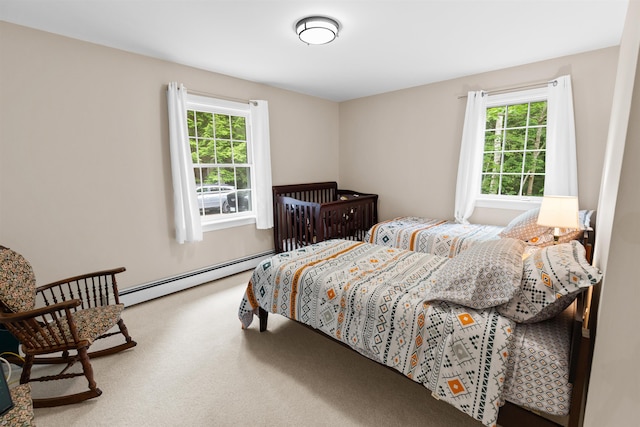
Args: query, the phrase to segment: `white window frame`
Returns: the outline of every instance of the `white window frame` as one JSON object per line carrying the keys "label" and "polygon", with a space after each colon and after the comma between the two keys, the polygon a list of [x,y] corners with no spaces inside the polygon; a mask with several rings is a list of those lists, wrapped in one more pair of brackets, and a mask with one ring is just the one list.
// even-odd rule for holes
{"label": "white window frame", "polygon": [[[534,208],[539,207],[543,197],[529,196],[499,195],[490,195],[481,193],[481,188],[478,188],[478,193],[475,199],[475,207],[504,209],[521,210],[528,210]],[[491,95],[487,95],[486,109],[502,105],[509,105],[543,101],[548,101],[548,87],[511,92]],[[483,128],[482,134],[485,134],[487,128]],[[484,145],[484,137],[479,143]],[[484,148],[480,153],[484,156]],[[482,162],[482,158],[478,161]],[[484,125],[486,127],[486,120]]]}
{"label": "white window frame", "polygon": [[256,224],[256,185],[255,172],[254,149],[251,125],[251,114],[249,104],[196,95],[188,93],[186,97],[186,108],[187,112],[191,110],[216,114],[217,113],[221,114],[245,117],[247,145],[247,159],[250,169],[251,191],[251,211],[239,212],[220,215],[206,215],[200,216],[201,219],[202,231],[205,232],[247,225]]}

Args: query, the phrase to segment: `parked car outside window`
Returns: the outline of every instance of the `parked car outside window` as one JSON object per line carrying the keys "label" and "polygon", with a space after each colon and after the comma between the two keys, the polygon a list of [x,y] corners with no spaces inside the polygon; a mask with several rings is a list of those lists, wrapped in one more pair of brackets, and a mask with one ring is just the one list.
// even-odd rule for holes
{"label": "parked car outside window", "polygon": [[244,212],[251,211],[251,189],[240,189],[227,193],[227,201],[229,208],[231,212]]}
{"label": "parked car outside window", "polygon": [[211,184],[213,185],[200,185],[196,187],[198,206],[201,215],[211,214],[230,213],[230,206],[227,200],[227,194],[235,190],[234,186]]}

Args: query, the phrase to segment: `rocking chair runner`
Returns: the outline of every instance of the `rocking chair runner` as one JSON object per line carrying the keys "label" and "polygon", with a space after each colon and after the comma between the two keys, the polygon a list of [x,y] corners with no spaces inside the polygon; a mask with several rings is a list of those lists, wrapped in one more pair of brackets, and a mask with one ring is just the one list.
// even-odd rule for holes
{"label": "rocking chair runner", "polygon": [[[0,245],[0,321],[20,342],[25,356],[20,383],[24,384],[33,381],[46,381],[71,378],[84,375],[88,381],[88,391],[62,396],[32,400],[35,407],[47,407],[75,403],[98,396],[102,393],[94,379],[90,358],[112,354],[135,346],[120,315],[125,306],[119,302],[115,275],[126,270],[120,268],[81,275],[36,288],[35,277],[31,265],[18,253]],[[31,378],[32,364],[67,364],[59,374]],[[99,351],[89,352],[89,348],[95,340],[118,334],[122,334],[126,342]],[[82,373],[67,373],[68,369],[79,360],[82,366]],[[36,299],[44,303],[43,307],[35,309]],[[117,324],[119,331],[107,332]]]}

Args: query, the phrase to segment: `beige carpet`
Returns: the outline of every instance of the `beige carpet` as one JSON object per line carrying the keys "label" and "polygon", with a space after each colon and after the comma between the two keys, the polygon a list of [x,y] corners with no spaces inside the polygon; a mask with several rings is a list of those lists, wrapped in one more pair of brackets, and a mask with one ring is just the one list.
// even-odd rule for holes
{"label": "beige carpet", "polygon": [[[259,333],[257,318],[248,330],[242,330],[237,315],[237,310],[250,274],[248,272],[125,309],[123,317],[138,346],[125,352],[92,360],[96,380],[103,393],[101,397],[73,405],[35,410],[35,420],[38,427],[75,426],[324,426],[482,426],[443,401],[436,401],[424,387],[292,321],[277,315],[270,315],[268,332]],[[40,395],[60,386],[61,381],[47,384],[34,384],[34,396]],[[71,380],[70,388],[84,386],[85,380]]]}

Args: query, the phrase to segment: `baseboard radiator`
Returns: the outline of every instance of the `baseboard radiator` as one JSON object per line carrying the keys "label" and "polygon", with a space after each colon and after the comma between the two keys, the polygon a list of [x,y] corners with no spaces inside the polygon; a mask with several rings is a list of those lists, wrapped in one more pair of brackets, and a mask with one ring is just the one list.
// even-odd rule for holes
{"label": "baseboard radiator", "polygon": [[124,289],[119,291],[120,302],[126,306],[130,306],[157,298],[229,276],[255,268],[261,261],[273,255],[274,251],[270,251],[230,261],[190,272],[148,283]]}

